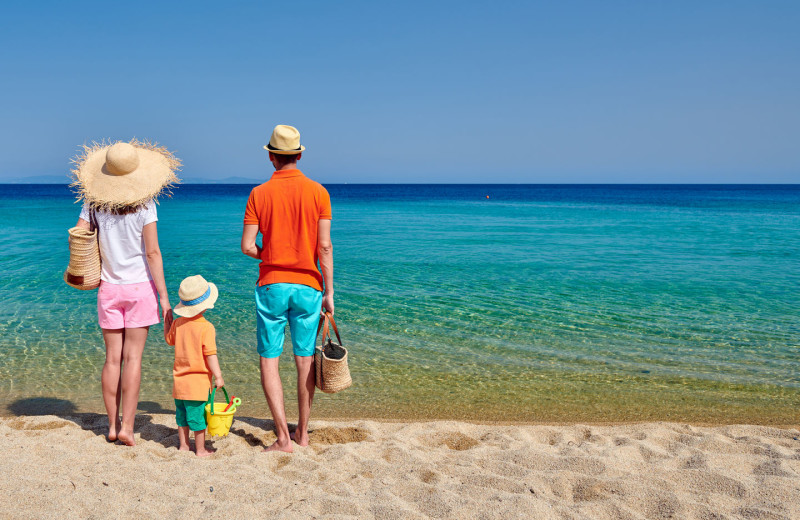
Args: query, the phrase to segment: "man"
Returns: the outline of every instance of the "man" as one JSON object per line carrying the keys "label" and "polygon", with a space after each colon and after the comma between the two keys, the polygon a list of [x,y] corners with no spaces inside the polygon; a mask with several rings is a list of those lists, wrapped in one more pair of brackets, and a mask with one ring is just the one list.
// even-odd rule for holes
{"label": "man", "polygon": [[[277,125],[266,148],[275,170],[270,180],[252,190],[246,207],[241,247],[243,253],[260,261],[258,283],[255,292],[257,316],[257,339],[262,385],[277,431],[277,441],[264,451],[293,452],[292,440],[301,446],[308,446],[308,424],[315,387],[314,358],[315,340],[321,308],[333,314],[333,260],[330,233],[332,215],[329,194],[320,184],[305,177],[296,166],[306,148],[301,145],[299,132],[293,126]],[[298,377],[297,383],[299,418],[295,433],[290,437],[284,407],[283,390],[279,374],[279,357],[283,349],[285,325],[289,323]],[[263,245],[258,246],[255,241],[260,231]]]}

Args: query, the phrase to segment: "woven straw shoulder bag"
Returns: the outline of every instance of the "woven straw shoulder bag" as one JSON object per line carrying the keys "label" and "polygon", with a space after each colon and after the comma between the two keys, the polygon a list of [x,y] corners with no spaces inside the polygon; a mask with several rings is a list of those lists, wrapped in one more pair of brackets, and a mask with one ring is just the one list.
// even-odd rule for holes
{"label": "woven straw shoulder bag", "polygon": [[98,227],[95,213],[92,209],[90,213],[90,230],[74,227],[69,229],[69,245],[70,255],[69,264],[64,274],[64,280],[70,286],[80,290],[91,290],[99,287],[101,274],[101,260],[98,242]]}
{"label": "woven straw shoulder bag", "polygon": [[[335,393],[350,387],[352,383],[348,365],[348,351],[344,348],[335,322],[332,315],[326,312],[320,320],[318,331],[322,329],[321,345],[315,348],[316,387],[326,393]],[[338,344],[333,342],[330,334],[329,323],[332,327],[338,340]]]}

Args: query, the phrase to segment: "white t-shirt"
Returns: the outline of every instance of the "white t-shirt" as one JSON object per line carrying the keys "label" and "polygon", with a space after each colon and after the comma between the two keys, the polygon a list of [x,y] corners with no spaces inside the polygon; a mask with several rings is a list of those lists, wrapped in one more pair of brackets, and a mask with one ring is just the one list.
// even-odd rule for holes
{"label": "white t-shirt", "polygon": [[[101,270],[101,280],[115,284],[129,284],[146,282],[152,279],[146,257],[146,253],[142,231],[144,226],[158,220],[155,203],[151,200],[145,207],[134,213],[122,215],[116,215],[102,211],[95,212],[97,222],[99,230],[99,246],[102,263]],[[90,223],[90,213],[87,205],[84,205],[79,218]]]}

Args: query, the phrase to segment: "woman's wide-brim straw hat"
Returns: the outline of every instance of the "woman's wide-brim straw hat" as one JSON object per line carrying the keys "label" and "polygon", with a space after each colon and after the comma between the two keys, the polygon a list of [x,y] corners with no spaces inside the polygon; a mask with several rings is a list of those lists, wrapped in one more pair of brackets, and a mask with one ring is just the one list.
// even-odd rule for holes
{"label": "woman's wide-brim straw hat", "polygon": [[75,181],[70,185],[76,189],[79,199],[83,199],[92,209],[108,211],[126,207],[142,206],[166,191],[168,194],[171,186],[180,181],[174,172],[181,167],[181,161],[165,148],[153,143],[134,139],[129,142],[95,143],[91,146],[84,145],[82,153],[73,160],[74,166],[72,173]]}
{"label": "woman's wide-brim straw hat", "polygon": [[294,127],[286,125],[277,125],[274,129],[268,144],[264,146],[264,149],[275,154],[286,155],[295,155],[304,151],[305,147],[300,144],[300,132]]}
{"label": "woman's wide-brim straw hat", "polygon": [[213,283],[209,283],[201,275],[189,276],[181,282],[179,290],[180,303],[173,308],[173,312],[178,315],[184,317],[193,317],[205,310],[213,308],[218,296],[218,289]]}

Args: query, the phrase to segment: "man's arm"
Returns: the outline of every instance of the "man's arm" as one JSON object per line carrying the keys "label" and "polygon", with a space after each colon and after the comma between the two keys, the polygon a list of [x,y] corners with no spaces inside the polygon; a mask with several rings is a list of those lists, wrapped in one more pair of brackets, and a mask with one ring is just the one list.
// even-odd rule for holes
{"label": "man's arm", "polygon": [[333,261],[332,244],[330,235],[331,227],[331,219],[321,219],[318,223],[318,238],[317,249],[321,271],[324,282],[324,288],[322,308],[334,315]]}
{"label": "man's arm", "polygon": [[257,224],[244,224],[241,242],[241,250],[246,255],[259,260],[261,259],[262,248],[256,244],[256,240],[259,230]]}

